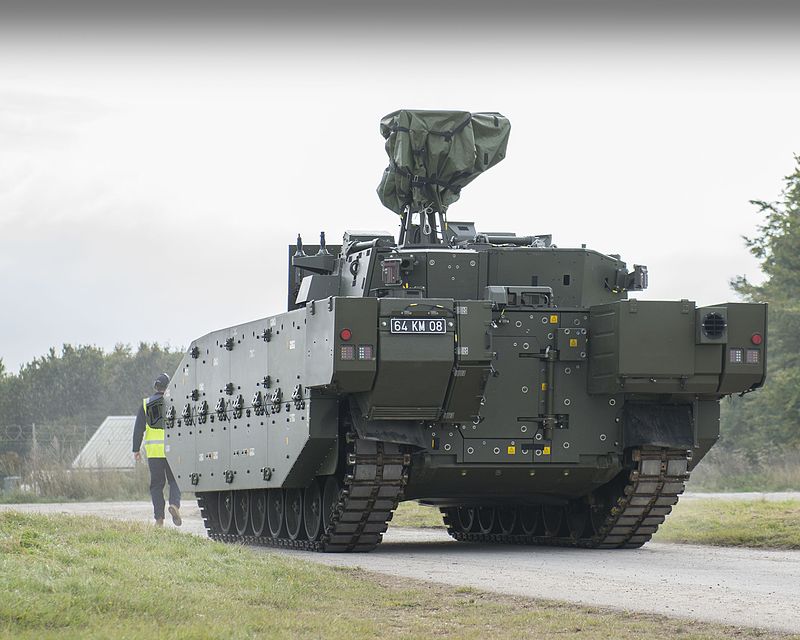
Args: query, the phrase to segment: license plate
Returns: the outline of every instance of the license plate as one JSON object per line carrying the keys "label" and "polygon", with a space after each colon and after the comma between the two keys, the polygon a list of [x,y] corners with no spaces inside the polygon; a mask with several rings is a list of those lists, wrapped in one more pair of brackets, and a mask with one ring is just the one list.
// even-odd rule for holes
{"label": "license plate", "polygon": [[390,333],[395,334],[442,334],[446,333],[446,320],[442,319],[422,319],[400,318],[390,318]]}

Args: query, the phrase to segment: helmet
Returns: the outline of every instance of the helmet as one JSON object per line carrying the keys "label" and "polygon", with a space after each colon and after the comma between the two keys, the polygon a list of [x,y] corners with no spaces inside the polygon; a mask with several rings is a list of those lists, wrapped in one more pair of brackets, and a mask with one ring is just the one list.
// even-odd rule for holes
{"label": "helmet", "polygon": [[156,391],[163,393],[167,388],[169,384],[170,380],[169,376],[165,373],[161,373],[155,380],[153,386]]}

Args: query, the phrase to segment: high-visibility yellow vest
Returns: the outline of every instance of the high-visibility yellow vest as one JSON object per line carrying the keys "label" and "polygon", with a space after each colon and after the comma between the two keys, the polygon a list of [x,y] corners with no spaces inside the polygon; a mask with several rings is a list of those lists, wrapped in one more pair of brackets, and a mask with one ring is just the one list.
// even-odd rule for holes
{"label": "high-visibility yellow vest", "polygon": [[[144,445],[147,458],[165,458],[165,433],[163,428],[155,428],[150,425],[151,417],[148,412],[148,398],[143,398],[143,406],[146,424],[143,444]],[[160,421],[160,414],[158,417]]]}

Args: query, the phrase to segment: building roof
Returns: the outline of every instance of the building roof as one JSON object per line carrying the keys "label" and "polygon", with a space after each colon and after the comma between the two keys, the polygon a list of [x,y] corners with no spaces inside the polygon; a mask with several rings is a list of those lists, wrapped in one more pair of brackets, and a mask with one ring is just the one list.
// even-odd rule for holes
{"label": "building roof", "polygon": [[132,453],[132,437],[135,420],[135,416],[108,416],[99,427],[72,463],[72,468],[79,469],[133,469],[135,464]]}

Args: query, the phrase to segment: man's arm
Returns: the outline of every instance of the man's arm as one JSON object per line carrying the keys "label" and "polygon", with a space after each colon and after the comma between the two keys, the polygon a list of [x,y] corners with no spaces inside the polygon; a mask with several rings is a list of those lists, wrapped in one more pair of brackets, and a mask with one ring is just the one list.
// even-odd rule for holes
{"label": "man's arm", "polygon": [[140,405],[137,414],[133,434],[133,454],[139,454],[144,435],[146,422],[145,419],[144,408]]}

